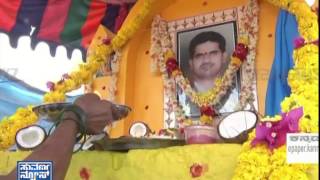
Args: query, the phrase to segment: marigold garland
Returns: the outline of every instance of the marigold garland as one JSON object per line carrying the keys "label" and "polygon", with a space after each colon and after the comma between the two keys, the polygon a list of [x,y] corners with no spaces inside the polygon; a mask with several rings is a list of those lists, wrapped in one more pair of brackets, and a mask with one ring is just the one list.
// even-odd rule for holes
{"label": "marigold garland", "polygon": [[[92,53],[88,57],[86,63],[80,64],[78,70],[74,71],[69,74],[67,79],[62,79],[61,81],[54,83],[50,85],[51,92],[45,94],[43,100],[46,103],[65,102],[65,94],[70,91],[74,90],[78,88],[83,84],[87,84],[93,80],[94,75],[104,63],[106,59],[112,52],[116,51],[122,47],[132,36],[138,29],[150,11],[153,0],[145,0],[142,8],[136,16],[130,22],[126,24],[118,31],[117,35],[113,38],[109,44],[102,44],[96,47]],[[34,123],[38,120],[36,114],[32,112],[31,105],[26,108],[19,108],[15,114],[9,117],[5,117],[0,123],[0,150],[4,150],[8,148],[14,144],[15,135],[18,130]]]}
{"label": "marigold garland", "polygon": [[[290,96],[284,99],[281,104],[281,108],[283,112],[288,112],[297,107],[303,107],[304,114],[303,115],[299,122],[299,129],[301,132],[314,133],[318,132],[318,119],[319,121],[318,110],[319,106],[318,102],[319,98],[318,93],[319,92],[318,85],[318,67],[319,63],[318,52],[319,47],[313,43],[303,43],[302,47],[298,47],[294,50],[293,57],[295,64],[294,68],[289,71],[288,80],[292,92]],[[313,168],[317,168],[317,165],[303,164],[287,164],[286,159],[286,149],[285,145],[271,152],[264,143],[258,147],[253,148],[249,145],[256,135],[254,130],[249,136],[248,141],[243,144],[242,152],[239,156],[238,163],[233,179],[268,179],[272,180],[285,179],[309,179],[309,171]],[[318,20],[316,14],[312,12],[310,7],[303,1],[295,0],[267,0],[271,3],[290,12],[295,15],[298,22],[298,28],[300,33],[307,42],[314,42],[318,40]],[[272,119],[275,121],[279,120],[279,116]]]}

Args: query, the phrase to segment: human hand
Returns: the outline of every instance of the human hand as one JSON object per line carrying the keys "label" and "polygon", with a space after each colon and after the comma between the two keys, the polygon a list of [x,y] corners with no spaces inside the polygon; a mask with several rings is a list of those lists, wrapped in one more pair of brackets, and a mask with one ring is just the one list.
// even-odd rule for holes
{"label": "human hand", "polygon": [[112,121],[119,119],[123,115],[116,109],[112,105],[112,103],[106,100],[101,100],[98,95],[91,93],[89,93],[79,97],[74,103],[76,105],[80,107],[86,114],[87,119],[86,123],[87,131],[88,134],[98,134],[102,132],[106,125],[108,125],[112,123]]}

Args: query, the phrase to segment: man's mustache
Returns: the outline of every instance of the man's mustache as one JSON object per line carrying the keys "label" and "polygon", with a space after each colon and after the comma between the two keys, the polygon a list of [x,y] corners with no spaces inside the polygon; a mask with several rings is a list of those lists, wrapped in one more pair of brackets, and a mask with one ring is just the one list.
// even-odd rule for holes
{"label": "man's mustache", "polygon": [[204,63],[200,65],[201,70],[203,68],[211,67],[214,66],[214,63]]}

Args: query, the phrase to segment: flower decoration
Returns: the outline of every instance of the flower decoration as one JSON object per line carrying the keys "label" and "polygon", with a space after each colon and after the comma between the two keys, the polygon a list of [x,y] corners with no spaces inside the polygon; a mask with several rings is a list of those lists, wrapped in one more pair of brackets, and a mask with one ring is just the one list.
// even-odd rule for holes
{"label": "flower decoration", "polygon": [[200,111],[202,116],[203,115],[210,116],[214,116],[215,114],[215,112],[212,106],[208,106],[204,105],[205,106],[201,106]]}
{"label": "flower decoration", "polygon": [[273,122],[275,121],[268,121],[262,122],[257,126],[256,131],[256,136],[251,143],[252,146],[256,146],[258,143],[262,143],[266,142],[267,143],[270,150],[280,147],[286,143],[286,134],[289,133],[295,133],[299,131],[299,120],[303,115],[303,111],[302,107],[291,110],[290,112],[282,114],[282,119],[279,121]]}
{"label": "flower decoration", "polygon": [[246,58],[249,50],[247,45],[242,43],[238,43],[236,46],[232,56],[235,57],[239,58],[242,61],[244,61]]}
{"label": "flower decoration", "polygon": [[53,82],[49,81],[46,83],[47,88],[51,91],[54,91],[55,85]]}
{"label": "flower decoration", "polygon": [[213,107],[211,106],[203,105],[205,106],[201,106],[200,109],[201,116],[200,117],[200,124],[205,125],[212,125],[213,123],[213,118],[215,115],[215,111]]}
{"label": "flower decoration", "polygon": [[171,75],[173,71],[177,70],[178,68],[178,64],[176,58],[170,58],[166,60],[166,68],[169,75]]}
{"label": "flower decoration", "polygon": [[310,42],[306,42],[304,38],[300,37],[299,37],[295,39],[294,42],[294,48],[297,49],[302,47],[307,44],[311,44],[318,45],[319,41],[318,39]]}
{"label": "flower decoration", "polygon": [[[184,112],[178,102],[176,95],[176,86],[179,86],[189,99],[198,106],[216,106],[226,94],[228,90],[233,84],[233,78],[241,66],[246,73],[246,75],[243,79],[243,83],[241,88],[239,104],[236,105],[237,109],[242,109],[249,103],[254,101],[252,88],[255,77],[254,65],[258,26],[258,4],[255,0],[251,0],[243,10],[244,15],[240,22],[240,35],[238,38],[238,47],[231,59],[225,72],[221,77],[217,78],[214,83],[215,87],[205,92],[196,92],[192,87],[188,79],[185,78],[179,68],[173,48],[173,46],[167,22],[159,16],[156,16],[152,24],[152,31],[150,55],[152,61],[151,64],[151,68],[152,72],[161,72],[164,84],[164,94],[169,100],[167,105],[165,111],[169,113],[174,112],[175,116],[175,119],[178,123],[179,128],[182,128],[187,125],[198,124],[209,125],[213,123],[213,116],[203,114],[200,118],[200,122],[191,121],[185,116]],[[243,25],[247,23],[247,27]],[[247,60],[243,62],[245,58]]]}
{"label": "flower decoration", "polygon": [[89,170],[85,167],[81,168],[81,169],[79,173],[82,180],[89,180],[90,178],[90,174]]}
{"label": "flower decoration", "polygon": [[190,173],[193,178],[198,177],[199,177],[204,173],[208,171],[208,166],[209,165],[205,164],[194,163],[190,168]]}
{"label": "flower decoration", "polygon": [[106,45],[110,45],[112,40],[111,38],[104,38],[102,41],[103,44]]}
{"label": "flower decoration", "polygon": [[[274,125],[276,131],[280,132],[280,136],[284,136],[283,130],[294,132],[297,131],[307,133],[314,133],[319,132],[319,102],[318,88],[319,82],[319,68],[318,70],[319,61],[318,32],[319,34],[318,17],[310,9],[310,8],[304,1],[294,0],[268,0],[269,2],[290,12],[296,17],[298,24],[298,30],[302,37],[297,39],[295,42],[296,47],[293,52],[294,66],[288,73],[288,83],[291,88],[291,95],[283,100],[281,104],[281,108],[283,112],[288,112],[290,118],[281,115],[280,122],[276,123],[279,118],[274,118],[273,122],[265,123],[264,125],[272,128]],[[302,165],[298,164],[286,164],[286,148],[283,141],[284,137],[277,137],[278,134],[270,133],[267,141],[265,132],[260,130],[261,125],[249,135],[249,140],[244,143],[233,178],[234,180],[251,179],[309,179],[309,173],[314,169],[318,169],[317,165],[306,164]],[[298,111],[298,107],[303,107],[303,114],[301,118],[291,117],[292,111]],[[252,149],[251,143],[253,139],[260,139],[265,139],[259,142],[267,142],[268,146],[263,143],[257,143]],[[270,136],[278,138],[278,140],[273,141]],[[253,132],[260,131],[261,135]],[[273,147],[274,149],[270,152]]]}
{"label": "flower decoration", "polygon": [[66,73],[62,75],[62,78],[65,79],[70,79],[71,78],[68,73]]}
{"label": "flower decoration", "polygon": [[301,47],[304,46],[305,42],[305,39],[301,37],[297,38],[294,40],[294,48],[296,49]]}
{"label": "flower decoration", "polygon": [[[281,110],[284,112],[289,112],[286,117],[282,114],[281,118],[274,118],[274,120],[259,125],[249,136],[249,140],[244,143],[233,178],[234,180],[251,179],[310,179],[310,171],[314,171],[314,169],[318,169],[317,165],[305,164],[286,164],[286,151],[284,136],[285,132],[291,132],[318,133],[319,116],[318,112],[319,104],[318,86],[319,82],[318,73],[319,58],[318,35],[319,28],[317,15],[313,13],[305,1],[295,0],[267,0],[271,3],[290,12],[295,16],[298,23],[298,28],[299,32],[302,37],[296,39],[295,44],[295,48],[293,52],[294,66],[288,73],[288,83],[291,88],[291,95],[283,100],[281,104]],[[273,126],[273,131],[281,132],[279,137],[270,131]],[[301,111],[298,107],[303,107],[303,116]],[[272,137],[274,137],[278,140],[273,141]],[[294,117],[295,114],[301,118]],[[252,143],[257,145],[252,147]],[[267,131],[266,127],[270,127]],[[255,131],[258,131],[256,135]]]}
{"label": "flower decoration", "polygon": [[117,51],[110,57],[109,57],[107,61],[109,61],[111,65],[111,78],[107,88],[106,87],[108,96],[107,100],[111,101],[115,101],[116,96],[117,92],[117,87],[118,75],[120,63],[121,57],[122,59],[122,53],[120,49],[119,51]]}

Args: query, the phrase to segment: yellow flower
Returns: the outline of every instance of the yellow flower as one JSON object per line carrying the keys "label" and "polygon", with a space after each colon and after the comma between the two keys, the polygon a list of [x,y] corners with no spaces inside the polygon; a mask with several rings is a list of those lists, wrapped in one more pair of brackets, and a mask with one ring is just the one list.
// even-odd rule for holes
{"label": "yellow flower", "polygon": [[174,58],[175,57],[174,53],[171,49],[169,50],[165,53],[165,56],[164,56],[166,60],[170,58]]}
{"label": "yellow flower", "polygon": [[188,126],[192,125],[193,121],[190,119],[185,119],[183,122],[184,126]]}
{"label": "yellow flower", "polygon": [[[295,66],[289,73],[288,80],[292,92],[290,96],[284,99],[281,104],[281,108],[283,112],[287,112],[296,107],[303,107],[304,115],[299,122],[300,131],[305,132],[318,132],[318,122],[319,124],[318,110],[319,106],[318,101],[319,97],[318,96],[318,65],[319,61],[318,56],[318,46],[310,44],[295,50],[294,51],[293,55]],[[266,152],[259,153],[260,156],[254,156],[253,154],[257,148],[250,149],[250,142],[254,136],[254,131],[249,134],[249,140],[244,143],[242,152],[239,157],[239,162],[233,179],[304,179],[308,179],[307,173],[311,166],[309,165],[288,165],[286,162],[286,147],[283,146],[275,150],[273,154]],[[294,0],[267,0],[270,2],[293,13],[297,17],[299,32],[308,41],[312,41],[318,39],[318,31],[317,16],[313,13],[311,11],[304,1]],[[267,163],[271,164],[266,168],[269,169],[261,173],[260,169],[263,165],[259,163],[263,155],[268,155],[269,159]],[[276,116],[272,118],[266,117],[262,120],[272,120],[276,121],[280,118]]]}
{"label": "yellow flower", "polygon": [[260,120],[261,122],[268,121],[277,122],[275,121],[279,121],[283,118],[279,115],[275,115],[274,117],[267,116],[263,118]]}
{"label": "yellow flower", "polygon": [[181,75],[181,71],[177,69],[172,72],[172,76],[175,77],[178,75]]}
{"label": "yellow flower", "polygon": [[205,115],[201,115],[200,118],[200,123],[203,125],[212,125],[213,121],[213,118],[210,116]]}
{"label": "yellow flower", "polygon": [[44,101],[45,103],[49,103],[64,102],[65,100],[65,94],[62,92],[56,91],[52,91],[54,92],[50,92],[44,95]]}
{"label": "yellow flower", "polygon": [[233,64],[237,66],[238,67],[240,67],[242,63],[242,61],[240,59],[236,57],[232,57],[231,62]]}
{"label": "yellow flower", "polygon": [[237,43],[242,43],[248,45],[249,43],[249,39],[248,35],[242,35],[241,37],[240,35],[239,42]]}

